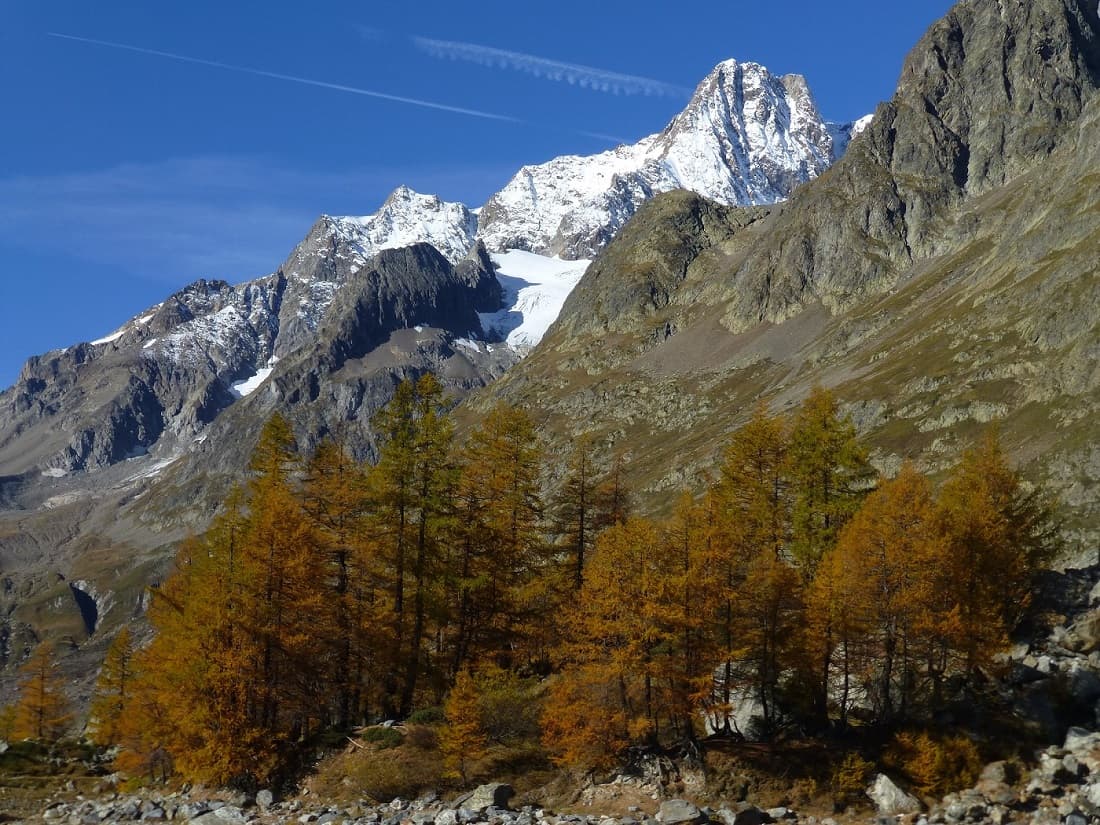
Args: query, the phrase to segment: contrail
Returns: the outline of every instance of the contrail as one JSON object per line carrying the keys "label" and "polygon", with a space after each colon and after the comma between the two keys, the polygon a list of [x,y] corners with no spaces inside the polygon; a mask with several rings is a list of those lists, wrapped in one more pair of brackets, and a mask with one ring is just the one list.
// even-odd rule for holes
{"label": "contrail", "polygon": [[181,55],[173,53],[113,42],[48,31],[48,36],[84,43],[172,59],[183,62],[322,88],[356,94],[368,97],[485,119],[516,123],[524,123],[519,118],[472,109],[447,105],[425,100],[394,95],[346,85],[326,82],[242,66]]}
{"label": "contrail", "polygon": [[492,68],[505,68],[548,79],[612,94],[659,96],[685,98],[692,92],[688,89],[649,78],[613,72],[597,68],[553,60],[533,55],[488,47],[470,43],[413,37],[412,41],[418,49],[436,58],[465,61]]}

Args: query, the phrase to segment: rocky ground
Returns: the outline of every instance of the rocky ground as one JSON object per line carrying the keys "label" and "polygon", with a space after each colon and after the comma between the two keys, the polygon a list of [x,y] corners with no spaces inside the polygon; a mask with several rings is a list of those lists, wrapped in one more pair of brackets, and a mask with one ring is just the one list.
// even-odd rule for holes
{"label": "rocky ground", "polygon": [[922,811],[923,805],[881,773],[866,791],[875,808],[822,817],[782,807],[764,810],[745,802],[715,808],[698,806],[684,799],[663,799],[655,813],[647,813],[639,806],[631,806],[620,816],[560,813],[531,806],[512,808],[509,804],[514,794],[509,785],[488,784],[448,802],[432,794],[413,801],[398,799],[386,804],[357,803],[338,806],[301,798],[278,802],[270,791],[213,799],[194,792],[119,794],[54,802],[39,815],[16,821],[65,825],[97,825],[107,823],[175,821],[203,825],[299,823],[305,825],[526,825],[761,825],[772,822],[793,825],[838,825],[842,822],[896,822],[900,825],[963,825],[969,823],[1036,825],[1100,823],[1100,733],[1074,728],[1061,747],[1050,747],[1038,754],[1038,766],[1023,774],[1008,762],[988,764],[975,787],[949,795]]}

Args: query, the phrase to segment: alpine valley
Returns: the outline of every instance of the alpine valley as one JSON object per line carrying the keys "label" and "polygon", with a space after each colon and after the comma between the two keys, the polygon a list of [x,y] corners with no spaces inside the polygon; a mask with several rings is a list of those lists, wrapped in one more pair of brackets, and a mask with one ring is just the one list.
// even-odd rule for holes
{"label": "alpine valley", "polygon": [[164,577],[180,540],[207,527],[232,483],[242,478],[264,422],[281,411],[305,450],[336,434],[362,459],[378,455],[371,421],[403,379],[434,371],[458,405],[458,422],[469,426],[501,399],[533,415],[553,456],[583,436],[603,467],[620,458],[643,511],[663,510],[673,489],[706,486],[723,440],[763,401],[778,411],[795,407],[816,384],[832,389],[888,474],[909,458],[930,473],[944,472],[993,421],[1013,461],[1060,497],[1066,563],[1093,559],[1100,539],[1100,256],[1100,20],[1092,0],[963,0],[911,50],[893,98],[853,125],[826,122],[801,76],[776,76],[760,65],[726,60],[702,80],[686,108],[657,134],[594,156],[566,156],[526,167],[478,209],[400,188],[370,217],[321,217],[275,272],[242,284],[206,279],[189,285],[99,339],[30,358],[15,385],[0,394],[0,659],[9,674],[39,638],[68,640],[67,671],[90,678],[115,630],[143,616],[147,585]]}

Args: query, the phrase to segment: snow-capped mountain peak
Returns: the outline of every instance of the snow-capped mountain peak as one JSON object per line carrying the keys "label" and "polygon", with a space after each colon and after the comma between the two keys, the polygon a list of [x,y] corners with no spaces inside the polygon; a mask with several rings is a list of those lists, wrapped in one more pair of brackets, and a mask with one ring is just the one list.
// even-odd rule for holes
{"label": "snow-capped mountain peak", "polygon": [[683,188],[729,205],[773,203],[787,198],[794,187],[822,173],[847,145],[846,133],[823,120],[804,77],[797,75],[776,76],[757,63],[728,60],[718,64],[698,86],[686,108],[659,133],[593,156],[563,156],[537,166],[526,166],[481,209],[478,235],[492,251],[514,248],[569,258],[590,258],[599,251],[645,200],[660,192]]}
{"label": "snow-capped mountain peak", "polygon": [[382,251],[427,242],[455,266],[485,267],[484,255],[470,252],[479,239],[490,249],[505,302],[497,311],[482,311],[480,322],[486,334],[522,350],[536,345],[592,259],[646,200],[661,192],[682,188],[726,204],[772,203],[786,198],[794,187],[824,171],[866,121],[840,126],[823,121],[803,76],[776,76],[757,63],[728,60],[717,65],[698,86],[687,106],[661,132],[593,156],[568,155],[522,169],[478,210],[400,185],[371,216],[321,217],[276,273],[234,288],[223,282],[200,282],[92,344],[98,355],[133,348],[142,360],[163,359],[176,367],[204,365],[231,394],[240,396],[258,388],[275,363],[316,340],[327,312],[346,285]]}
{"label": "snow-capped mountain peak", "polygon": [[463,204],[443,201],[437,196],[418,193],[406,186],[399,186],[385,201],[379,211],[370,216],[334,218],[336,229],[357,245],[364,258],[368,258],[382,249],[395,248],[419,242],[429,242],[454,264],[462,259],[473,244],[477,227],[477,217]]}

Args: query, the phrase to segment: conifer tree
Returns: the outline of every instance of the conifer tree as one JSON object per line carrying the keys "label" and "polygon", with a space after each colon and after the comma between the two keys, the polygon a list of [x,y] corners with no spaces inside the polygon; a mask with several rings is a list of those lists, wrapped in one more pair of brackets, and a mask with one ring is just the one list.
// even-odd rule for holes
{"label": "conifer tree", "polygon": [[464,784],[468,781],[470,767],[485,756],[487,742],[480,716],[479,697],[475,682],[469,671],[464,669],[459,673],[444,705],[444,712],[447,723],[440,735],[440,747],[446,767],[451,774],[460,778]]}
{"label": "conifer tree", "polygon": [[729,507],[729,492],[720,483],[709,490],[697,508],[696,520],[699,525],[697,577],[694,583],[698,599],[698,610],[709,624],[708,639],[716,669],[712,688],[702,699],[702,705],[710,715],[713,726],[728,734],[733,733],[732,718],[734,695],[740,681],[735,662],[746,655],[739,619],[741,604],[745,594],[744,584],[754,549],[748,538],[746,525],[739,517],[737,511]]}
{"label": "conifer tree", "polygon": [[1028,603],[1034,574],[1051,562],[1057,551],[1056,530],[1052,506],[1039,491],[1027,492],[1019,473],[1009,466],[999,442],[999,435],[995,427],[964,455],[944,485],[938,500],[937,519],[943,550],[933,566],[939,573],[933,590],[940,603],[940,615],[948,619],[935,629],[949,644],[967,674],[984,663],[1003,644]]}
{"label": "conifer tree", "polygon": [[596,504],[595,525],[597,533],[612,526],[624,524],[633,512],[631,493],[626,482],[626,469],[625,458],[621,452],[616,452],[610,470],[597,487],[595,499]]}
{"label": "conifer tree", "polygon": [[246,495],[234,493],[206,536],[184,543],[175,572],[155,593],[148,615],[157,634],[152,644],[140,654],[131,715],[144,719],[148,730],[127,744],[131,764],[150,766],[160,753],[169,753],[178,772],[190,781],[221,783],[246,777],[257,782],[269,781],[281,771],[293,742],[308,732],[312,721],[327,722],[324,702],[317,703],[318,671],[312,658],[316,646],[312,634],[323,618],[325,571],[312,531],[290,482],[296,467],[293,437],[286,421],[276,416],[265,426],[251,464],[253,472]]}
{"label": "conifer tree", "polygon": [[728,594],[725,590],[720,570],[713,569],[720,564],[720,554],[715,546],[718,539],[713,501],[709,496],[697,503],[686,492],[681,498],[665,530],[666,548],[669,562],[664,584],[657,592],[664,602],[664,618],[675,641],[670,649],[670,666],[665,671],[670,720],[680,739],[696,743],[695,720],[701,707],[712,711],[714,688],[714,668],[728,650],[714,621],[720,621]]}
{"label": "conifer tree", "polygon": [[836,609],[850,617],[852,631],[861,629],[869,635],[872,671],[867,677],[870,694],[882,720],[890,721],[906,715],[912,702],[918,652],[923,644],[919,632],[926,623],[923,617],[930,604],[929,585],[937,552],[933,497],[929,481],[907,463],[896,478],[883,482],[842,530],[835,551],[831,598],[836,600]]}
{"label": "conifer tree", "polygon": [[129,627],[123,625],[108,649],[97,680],[95,692],[89,710],[89,716],[94,725],[91,739],[101,745],[119,744],[120,740],[119,723],[126,706],[134,675],[134,656],[136,649]]}
{"label": "conifer tree", "polygon": [[[652,521],[634,518],[601,534],[590,564],[577,609],[565,617],[567,638],[561,653],[567,666],[549,699],[547,742],[561,755],[591,751],[574,741],[574,737],[593,737],[611,747],[610,743],[656,742],[660,735],[662,721],[671,719],[675,711],[664,681],[676,664],[672,657],[678,634],[675,609],[670,610],[670,573],[677,563],[667,551],[661,528]],[[617,722],[610,728],[593,728],[591,720],[575,718],[593,712],[589,703],[597,697],[613,697],[611,706],[601,710]],[[551,721],[550,712],[565,716]],[[575,703],[572,709],[563,706],[571,701]]]}
{"label": "conifer tree", "polygon": [[[390,623],[392,643],[385,682],[385,712],[406,716],[412,710],[421,675],[429,663],[424,647],[429,611],[440,600],[446,542],[453,517],[453,500],[456,471],[451,454],[454,425],[449,416],[442,386],[429,372],[415,382],[405,381],[399,386],[392,401],[375,418],[383,442],[378,463],[370,474],[373,538],[388,560],[393,604]],[[406,603],[411,592],[411,607]]]}
{"label": "conifer tree", "polygon": [[788,560],[791,531],[790,479],[788,458],[789,424],[783,417],[771,415],[762,403],[745,426],[734,433],[724,452],[718,481],[712,492],[720,549],[713,568],[733,588],[737,588],[750,597],[732,600],[721,618],[723,641],[727,654],[722,690],[728,705],[736,693],[756,700],[766,729],[779,720],[778,693],[781,677],[793,648],[793,631],[801,624],[801,585]]}
{"label": "conifer tree", "polygon": [[325,688],[332,696],[334,721],[339,728],[347,728],[362,709],[373,647],[377,639],[372,639],[375,576],[367,546],[362,534],[366,510],[366,493],[364,476],[339,443],[329,439],[321,442],[308,464],[302,492],[306,511],[312,525],[319,552],[325,555],[326,590],[323,622],[316,630],[327,642],[326,663],[333,674]]}
{"label": "conifer tree", "polygon": [[777,558],[782,558],[786,553],[790,536],[790,522],[789,477],[787,472],[788,424],[783,418],[769,414],[765,406],[759,405],[746,425],[734,433],[724,453],[720,471],[721,475],[716,491],[726,511],[724,518],[736,524],[735,532],[745,544],[753,549],[753,553],[767,551]]}
{"label": "conifer tree", "polygon": [[831,392],[815,386],[795,416],[791,431],[788,457],[792,499],[792,531],[791,554],[800,567],[806,581],[812,579],[818,564],[827,549],[834,545],[839,531],[856,510],[871,485],[875,473],[868,461],[866,451],[859,442],[851,420],[840,416],[839,407]]}
{"label": "conifer tree", "polygon": [[459,642],[464,649],[477,651],[478,655],[514,656],[521,647],[530,658],[530,645],[526,645],[546,608],[535,592],[539,578],[547,574],[545,546],[541,530],[542,505],[540,495],[541,453],[533,422],[524,411],[501,404],[489,411],[462,451],[458,499],[463,503],[462,544],[473,553],[462,560],[464,572],[459,622],[468,638]]}
{"label": "conifer tree", "polygon": [[323,624],[325,609],[325,560],[317,545],[316,534],[291,483],[292,474],[299,469],[296,444],[288,423],[277,414],[265,426],[251,462],[254,473],[249,485],[248,514],[240,544],[241,610],[238,619],[246,631],[246,645],[256,648],[254,699],[258,704],[253,721],[263,727],[294,739],[307,732],[312,721],[324,714],[315,699],[322,688],[317,682],[318,673],[309,663],[316,649],[314,631]]}
{"label": "conifer tree", "polygon": [[801,583],[798,573],[785,559],[777,557],[769,547],[756,552],[747,567],[743,590],[750,598],[739,601],[734,612],[734,633],[740,642],[741,654],[734,664],[734,677],[758,703],[764,731],[770,733],[782,716],[779,695],[783,673],[792,662],[798,638],[798,631],[804,618]]}
{"label": "conifer tree", "polygon": [[643,723],[640,732],[632,714],[627,684],[616,679],[604,663],[594,662],[587,664],[572,664],[552,681],[541,721],[543,733],[542,740],[557,764],[573,768],[609,768],[616,764],[623,752],[635,741],[638,733],[645,735],[647,731]]}
{"label": "conifer tree", "polygon": [[569,458],[567,474],[555,502],[556,518],[558,527],[570,556],[570,575],[572,590],[579,591],[583,584],[584,566],[590,554],[598,528],[597,523],[597,493],[600,483],[592,462],[590,441],[583,438],[575,443]]}
{"label": "conifer tree", "polygon": [[65,733],[72,719],[69,703],[64,693],[62,678],[56,663],[52,646],[47,642],[41,642],[20,669],[20,692],[15,714],[14,735],[18,738],[29,738],[44,742],[55,742]]}
{"label": "conifer tree", "polygon": [[874,641],[871,637],[871,614],[853,603],[859,597],[848,592],[853,572],[845,569],[848,556],[829,547],[822,560],[807,595],[807,606],[802,648],[806,673],[804,678],[816,723],[822,727],[828,726],[830,702],[836,710],[839,725],[843,730],[848,724],[849,712],[857,701],[866,697],[866,677],[875,662]]}

